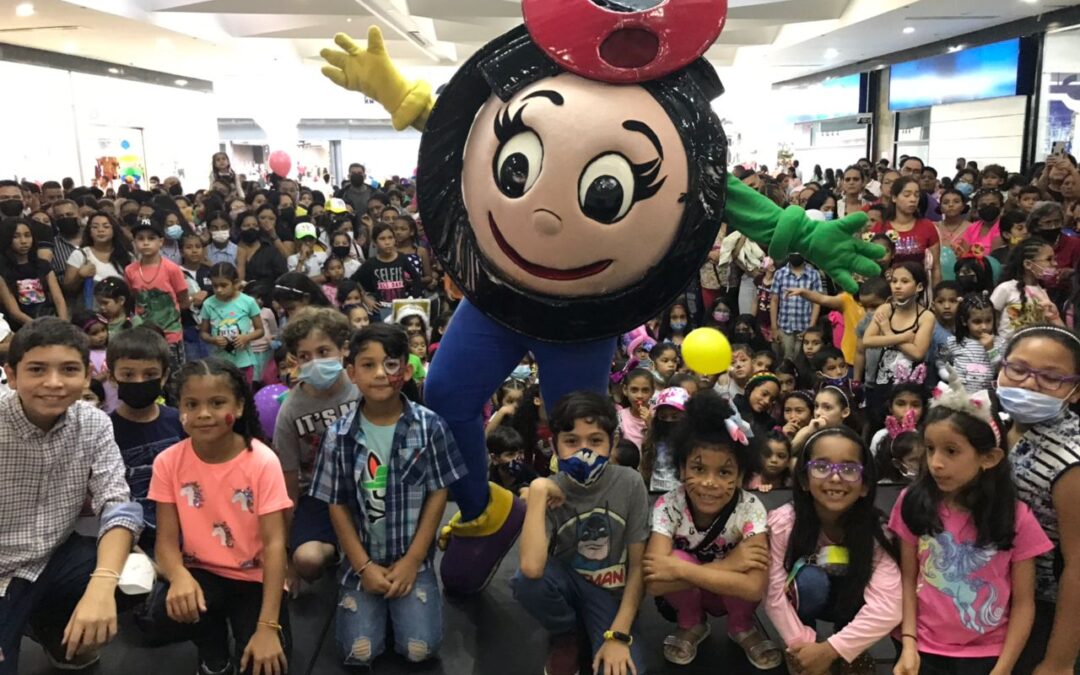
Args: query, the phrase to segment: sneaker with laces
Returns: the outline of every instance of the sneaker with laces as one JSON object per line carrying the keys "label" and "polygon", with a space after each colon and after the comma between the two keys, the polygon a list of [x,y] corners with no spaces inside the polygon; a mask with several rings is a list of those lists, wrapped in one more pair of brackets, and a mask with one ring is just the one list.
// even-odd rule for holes
{"label": "sneaker with laces", "polygon": [[579,675],[579,661],[581,653],[579,636],[575,633],[563,634],[565,635],[552,636],[544,669],[544,675]]}

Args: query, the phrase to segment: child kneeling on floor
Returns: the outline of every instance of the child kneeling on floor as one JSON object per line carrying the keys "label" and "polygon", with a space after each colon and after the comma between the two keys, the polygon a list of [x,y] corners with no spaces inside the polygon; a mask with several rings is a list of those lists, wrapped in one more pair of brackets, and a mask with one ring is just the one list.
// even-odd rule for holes
{"label": "child kneeling on floor", "polygon": [[695,660],[699,645],[711,634],[707,615],[727,615],[728,634],[745,652],[755,668],[766,670],[779,666],[784,658],[779,649],[764,636],[754,623],[754,613],[764,594],[768,572],[767,509],[757,497],[739,488],[753,460],[748,427],[729,401],[709,390],[689,399],[685,418],[675,429],[673,439],[675,462],[681,473],[682,485],[659,498],[653,509],[652,530],[644,560],[646,591],[657,598],[663,615],[676,620],[679,629],[664,641],[664,658],[674,664],[685,665]]}
{"label": "child kneeling on floor", "polygon": [[613,403],[593,392],[575,392],[562,398],[552,412],[550,420],[560,472],[550,478],[536,479],[530,486],[520,545],[521,567],[511,581],[515,598],[550,632],[551,642],[544,672],[548,675],[574,675],[578,674],[583,641],[592,653],[593,672],[645,674],[645,663],[636,621],[644,589],[642,559],[648,534],[648,495],[640,475],[632,469],[608,463],[617,418]]}
{"label": "child kneeling on floor", "polygon": [[384,651],[388,613],[393,626],[396,651],[414,663],[427,660],[438,652],[443,635],[442,598],[433,565],[433,545],[447,502],[448,486],[466,474],[465,464],[445,422],[432,411],[406,399],[401,392],[414,373],[408,363],[408,337],[398,325],[374,324],[358,332],[350,344],[347,372],[360,391],[360,404],[327,429],[313,476],[310,495],[329,504],[329,515],[345,558],[336,621],[336,637],[345,665],[368,665]]}

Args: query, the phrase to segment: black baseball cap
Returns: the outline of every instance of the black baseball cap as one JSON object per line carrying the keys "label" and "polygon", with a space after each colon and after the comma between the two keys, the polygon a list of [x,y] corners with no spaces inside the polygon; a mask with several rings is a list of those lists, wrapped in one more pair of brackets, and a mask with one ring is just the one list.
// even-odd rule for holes
{"label": "black baseball cap", "polygon": [[133,238],[139,232],[143,230],[151,230],[158,236],[164,238],[164,232],[161,226],[152,220],[147,218],[136,220],[135,224],[131,226],[131,233]]}

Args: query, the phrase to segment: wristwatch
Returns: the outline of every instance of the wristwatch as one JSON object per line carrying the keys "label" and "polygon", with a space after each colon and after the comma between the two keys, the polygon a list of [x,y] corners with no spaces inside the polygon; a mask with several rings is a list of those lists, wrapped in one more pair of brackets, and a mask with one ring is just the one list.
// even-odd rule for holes
{"label": "wristwatch", "polygon": [[604,632],[603,636],[606,641],[616,641],[624,644],[629,647],[633,645],[633,637],[629,634],[617,631],[608,630]]}

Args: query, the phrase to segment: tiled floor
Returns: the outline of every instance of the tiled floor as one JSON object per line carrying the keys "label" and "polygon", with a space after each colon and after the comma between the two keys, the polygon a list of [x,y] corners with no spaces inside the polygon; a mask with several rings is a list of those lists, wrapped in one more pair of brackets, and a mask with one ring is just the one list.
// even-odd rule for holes
{"label": "tiled floor", "polygon": [[[384,655],[365,671],[379,675],[417,674],[448,675],[541,675],[547,635],[512,599],[508,582],[515,566],[516,548],[506,560],[489,588],[480,596],[459,600],[448,600],[445,607],[445,634],[440,660],[416,666],[393,654]],[[339,665],[331,621],[335,603],[335,586],[328,578],[308,589],[291,605],[294,649],[289,673],[293,675],[333,675],[354,672]],[[643,602],[642,627],[646,643],[657,647],[646,652],[648,672],[687,675],[723,673],[727,675],[756,674],[740,650],[726,640],[722,619],[714,620],[713,635],[703,644],[694,663],[683,668],[665,663],[659,647],[672,626],[659,616],[650,598]],[[195,648],[188,643],[148,649],[139,644],[139,633],[129,620],[123,621],[119,638],[102,653],[101,663],[91,672],[103,675],[190,675],[198,670]],[[53,673],[39,646],[24,639],[19,675],[44,675]],[[875,649],[881,675],[891,672],[892,647],[884,643]],[[890,489],[879,496],[879,503],[886,509],[897,493]],[[788,499],[787,493],[765,496],[771,507]]]}

